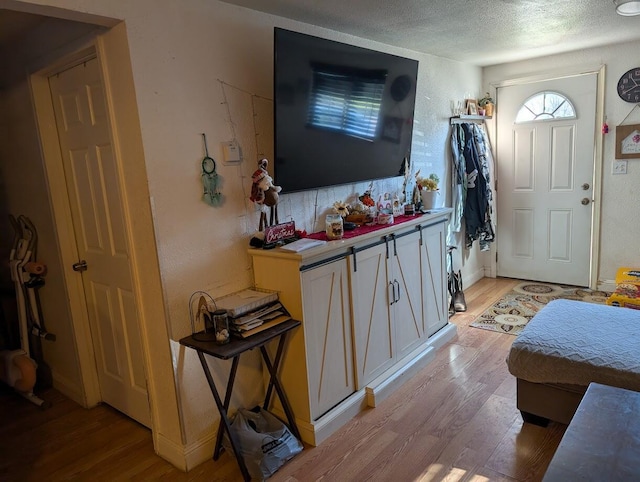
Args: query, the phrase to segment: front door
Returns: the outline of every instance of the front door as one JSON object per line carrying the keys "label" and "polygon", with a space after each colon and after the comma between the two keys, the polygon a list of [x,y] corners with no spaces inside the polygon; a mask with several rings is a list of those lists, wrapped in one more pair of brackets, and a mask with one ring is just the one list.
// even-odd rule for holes
{"label": "front door", "polygon": [[593,195],[597,74],[587,74],[578,76],[498,88],[499,110],[497,122],[497,272],[499,276],[583,286],[589,286],[591,266],[592,199]]}
{"label": "front door", "polygon": [[149,427],[151,422],[136,302],[133,291],[127,230],[123,212],[118,166],[112,145],[108,114],[98,60],[94,58],[50,77],[49,82],[54,108],[71,210],[80,265],[75,267],[83,281],[102,400],[141,423]]}

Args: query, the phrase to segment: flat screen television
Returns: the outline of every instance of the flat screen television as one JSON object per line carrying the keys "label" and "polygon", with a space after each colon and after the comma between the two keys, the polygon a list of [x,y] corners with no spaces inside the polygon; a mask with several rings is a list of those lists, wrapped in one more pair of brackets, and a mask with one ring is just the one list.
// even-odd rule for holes
{"label": "flat screen television", "polygon": [[275,27],[274,70],[274,147],[275,151],[274,174],[276,184],[280,185],[285,193],[404,175],[404,159],[410,160],[418,65],[418,61]]}

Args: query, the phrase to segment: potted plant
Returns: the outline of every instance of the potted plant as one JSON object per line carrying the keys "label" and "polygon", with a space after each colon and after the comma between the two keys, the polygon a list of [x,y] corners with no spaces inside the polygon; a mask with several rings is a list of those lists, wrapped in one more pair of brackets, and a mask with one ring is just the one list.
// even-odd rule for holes
{"label": "potted plant", "polygon": [[416,175],[416,182],[419,192],[422,205],[422,208],[427,210],[435,208],[436,200],[436,196],[438,195],[439,187],[438,189],[439,178],[435,173],[431,173],[428,178],[420,177],[418,172]]}
{"label": "potted plant", "polygon": [[478,101],[478,105],[483,109],[485,110],[485,115],[489,117],[493,115],[494,105],[494,101],[489,92],[486,92],[485,96]]}

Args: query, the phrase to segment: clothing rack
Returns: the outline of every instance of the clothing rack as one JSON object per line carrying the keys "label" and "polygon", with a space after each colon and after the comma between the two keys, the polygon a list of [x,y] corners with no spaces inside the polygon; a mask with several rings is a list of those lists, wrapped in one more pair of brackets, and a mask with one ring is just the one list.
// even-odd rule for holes
{"label": "clothing rack", "polygon": [[450,117],[450,125],[472,122],[475,123],[481,123],[487,120],[493,118],[489,116],[471,115],[466,115],[461,115]]}

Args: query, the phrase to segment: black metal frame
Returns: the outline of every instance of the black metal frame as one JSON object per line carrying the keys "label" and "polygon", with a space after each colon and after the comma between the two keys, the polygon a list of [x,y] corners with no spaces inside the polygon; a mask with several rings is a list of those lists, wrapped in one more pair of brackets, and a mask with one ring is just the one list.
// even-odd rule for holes
{"label": "black metal frame", "polygon": [[[287,332],[302,324],[296,320],[289,320],[244,339],[232,339],[228,344],[222,345],[217,344],[213,341],[200,341],[191,336],[181,339],[179,344],[192,348],[196,351],[212,393],[221,418],[221,422],[218,429],[213,457],[217,461],[224,448],[222,444],[224,432],[226,431],[232,448],[245,481],[251,481],[245,462],[238,449],[239,443],[231,428],[231,422],[228,416],[228,411],[234,383],[241,354],[255,348],[259,348],[264,362],[269,372],[270,377],[263,406],[264,410],[268,408],[274,388],[280,400],[286,416],[290,430],[300,440],[300,434],[296,425],[294,415],[278,376],[278,370],[284,350]],[[204,355],[209,355],[223,360],[232,359],[232,364],[225,390],[224,402],[221,398]],[[272,362],[265,345],[275,338],[279,338],[276,354]]]}

